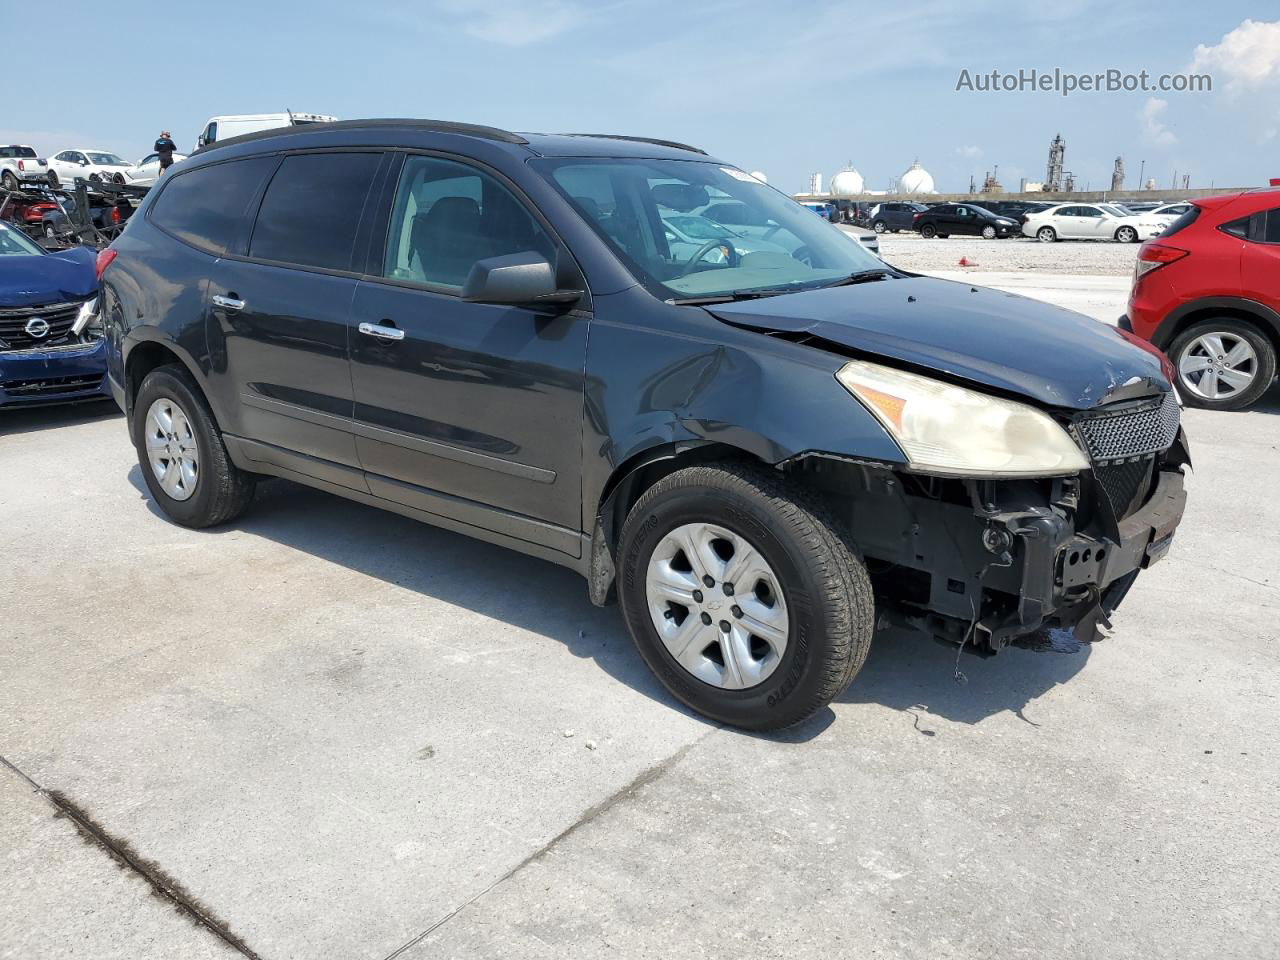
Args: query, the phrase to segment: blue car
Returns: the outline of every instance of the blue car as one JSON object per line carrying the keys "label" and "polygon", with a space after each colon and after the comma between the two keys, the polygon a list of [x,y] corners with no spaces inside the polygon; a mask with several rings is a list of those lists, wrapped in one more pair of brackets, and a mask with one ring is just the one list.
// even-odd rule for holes
{"label": "blue car", "polygon": [[79,246],[59,253],[47,253],[24,234],[4,223],[0,223],[0,409],[98,399],[111,396],[106,380],[106,350],[96,309],[98,288],[93,251]]}

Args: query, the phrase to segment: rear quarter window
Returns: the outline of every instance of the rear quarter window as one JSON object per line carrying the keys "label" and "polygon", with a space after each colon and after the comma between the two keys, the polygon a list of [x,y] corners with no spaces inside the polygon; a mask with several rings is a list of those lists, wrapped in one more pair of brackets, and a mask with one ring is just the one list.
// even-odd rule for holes
{"label": "rear quarter window", "polygon": [[273,157],[255,157],[198,168],[169,176],[162,192],[150,209],[149,220],[166,232],[191,245],[214,255],[222,255],[242,225],[249,202],[255,196],[276,162]]}

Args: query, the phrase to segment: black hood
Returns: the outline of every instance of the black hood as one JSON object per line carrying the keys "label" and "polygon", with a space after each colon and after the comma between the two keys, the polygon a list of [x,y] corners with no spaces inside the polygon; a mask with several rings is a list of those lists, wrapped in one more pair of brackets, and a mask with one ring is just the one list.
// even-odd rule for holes
{"label": "black hood", "polygon": [[883,357],[1029,398],[1044,405],[1082,410],[1109,402],[1161,393],[1171,389],[1160,355],[1127,341],[1118,329],[1083,315],[1033,299],[958,282],[922,277],[876,281],[706,307],[721,320],[751,329],[809,334],[864,355]]}

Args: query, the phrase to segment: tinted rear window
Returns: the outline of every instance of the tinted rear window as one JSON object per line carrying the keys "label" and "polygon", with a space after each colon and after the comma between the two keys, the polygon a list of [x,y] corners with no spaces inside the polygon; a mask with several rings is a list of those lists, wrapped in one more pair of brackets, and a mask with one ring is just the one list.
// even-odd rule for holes
{"label": "tinted rear window", "polygon": [[1196,220],[1200,213],[1200,209],[1194,205],[1170,224],[1160,235],[1162,237],[1168,237],[1186,228]]}
{"label": "tinted rear window", "polygon": [[335,270],[350,270],[355,237],[365,202],[381,157],[377,152],[347,154],[306,154],[286,157],[264,195],[252,236],[249,253],[251,257],[274,261]]}
{"label": "tinted rear window", "polygon": [[0,147],[0,157],[9,158],[34,158],[38,156],[32,147],[17,146],[7,146],[5,147]]}
{"label": "tinted rear window", "polygon": [[213,254],[223,253],[242,224],[248,203],[254,197],[276,161],[270,157],[257,157],[218,164],[167,176],[163,191],[152,206],[149,216],[152,222],[178,238]]}
{"label": "tinted rear window", "polygon": [[1266,218],[1262,236],[1263,242],[1272,243],[1280,243],[1280,209],[1274,209],[1269,211],[1265,214]]}

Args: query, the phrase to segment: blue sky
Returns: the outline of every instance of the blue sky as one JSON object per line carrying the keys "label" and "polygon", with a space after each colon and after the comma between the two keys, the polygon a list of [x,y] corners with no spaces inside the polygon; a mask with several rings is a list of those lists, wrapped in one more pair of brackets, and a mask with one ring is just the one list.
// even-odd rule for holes
{"label": "blue sky", "polygon": [[[1016,189],[1020,178],[1042,179],[1049,139],[1059,131],[1067,140],[1067,165],[1082,187],[1107,185],[1115,156],[1124,156],[1132,186],[1145,159],[1147,174],[1168,187],[1175,170],[1191,173],[1194,185],[1257,185],[1280,173],[1280,23],[1274,1],[1155,5],[1121,0],[1056,0],[1052,3],[814,0],[778,4],[747,0],[524,0],[364,0],[354,3],[225,0],[200,4],[174,0],[121,7],[127,24],[122,52],[98,66],[49,68],[45,44],[9,45],[6,71],[25,80],[0,112],[0,142],[31,142],[46,154],[70,146],[104,147],[136,159],[164,126],[187,151],[208,116],[290,108],[351,117],[416,116],[489,123],[518,130],[618,132],[686,140],[745,168],[763,170],[780,189],[801,190],[814,170],[828,177],[852,159],[871,187],[883,189],[918,156],[943,190],[962,190],[996,163],[1006,188]],[[959,71],[1054,69],[1088,73],[1112,68],[1156,74],[1186,71],[1194,65],[1215,77],[1212,93],[957,93]],[[61,13],[99,17],[104,6],[73,1],[57,4]]]}

